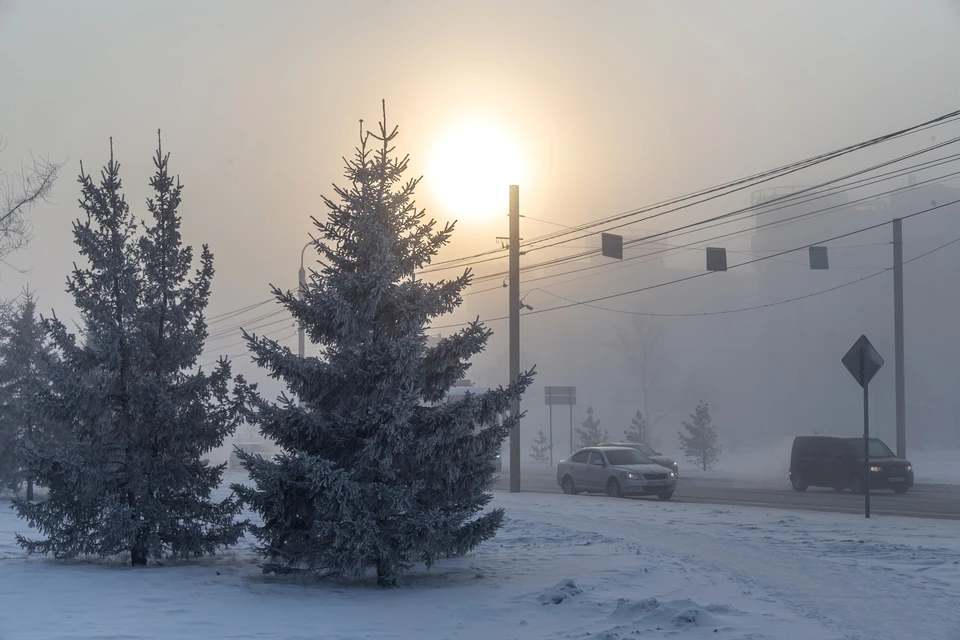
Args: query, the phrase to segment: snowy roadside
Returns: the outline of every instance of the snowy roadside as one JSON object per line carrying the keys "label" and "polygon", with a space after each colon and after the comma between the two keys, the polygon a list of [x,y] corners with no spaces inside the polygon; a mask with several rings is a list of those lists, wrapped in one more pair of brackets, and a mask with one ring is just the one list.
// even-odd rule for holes
{"label": "snowy roadside", "polygon": [[465,558],[443,561],[430,572],[418,569],[409,574],[406,587],[393,591],[343,584],[306,585],[263,578],[248,540],[219,558],[136,570],[122,565],[25,558],[12,536],[26,529],[3,500],[0,509],[0,640],[71,638],[77,640],[106,637],[303,638],[629,638],[636,637],[825,639],[830,638],[951,637],[960,623],[960,535],[954,523],[896,518],[865,520],[854,516],[683,505],[594,497],[496,493],[494,504],[507,509],[507,523],[499,536]]}

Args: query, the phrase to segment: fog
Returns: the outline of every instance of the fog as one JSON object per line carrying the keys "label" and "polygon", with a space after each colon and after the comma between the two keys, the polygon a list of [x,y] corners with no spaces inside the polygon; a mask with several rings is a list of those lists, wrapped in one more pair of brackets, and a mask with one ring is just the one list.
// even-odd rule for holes
{"label": "fog", "polygon": [[[523,151],[519,178],[523,241],[720,184],[916,124],[957,108],[955,79],[960,76],[960,4],[949,0],[813,2],[484,2],[137,2],[81,2],[0,2],[0,168],[13,173],[32,153],[66,163],[51,200],[32,211],[34,241],[0,267],[0,297],[11,298],[27,283],[38,293],[41,310],[73,318],[64,278],[77,256],[71,235],[80,160],[90,172],[107,161],[111,136],[130,204],[142,212],[158,128],[184,185],[184,237],[191,245],[211,244],[217,267],[209,316],[215,318],[269,299],[269,284],[295,289],[300,253],[328,196],[357,140],[358,120],[374,123],[385,98],[389,120],[400,126],[399,152],[411,154],[411,173],[425,176],[417,201],[438,221],[457,220],[457,232],[439,261],[500,248],[497,237],[507,235],[507,183],[502,184],[502,209],[468,218],[437,196],[440,186],[430,181],[431,153],[457,123],[476,117],[492,122]],[[861,392],[839,359],[865,333],[888,362],[871,385],[874,434],[895,446],[893,293],[890,225],[829,242],[830,270],[809,269],[806,246],[959,199],[955,144],[868,174],[875,176],[940,157],[945,163],[721,226],[629,245],[621,262],[598,256],[538,269],[536,264],[600,247],[597,235],[524,254],[520,288],[532,311],[521,320],[521,365],[539,372],[523,403],[522,450],[525,461],[537,431],[549,429],[544,385],[577,386],[576,426],[591,405],[612,439],[620,439],[637,409],[649,411],[654,445],[675,451],[680,426],[699,401],[708,403],[725,450],[737,451],[807,433],[856,434],[862,429]],[[904,266],[908,448],[960,448],[960,402],[956,396],[959,243]],[[805,169],[790,176],[616,230],[633,241],[750,206],[758,190],[819,184],[960,136],[960,123],[950,123]],[[281,388],[251,363],[240,342],[239,325],[270,333],[295,350],[294,323],[260,318],[276,309],[268,304],[216,322],[203,364],[230,355],[239,371],[272,394]],[[437,320],[431,334],[448,334],[458,323],[507,315],[506,252],[473,266],[477,281],[454,314]],[[945,207],[903,222],[905,261],[960,237],[959,206]],[[468,375],[481,388],[508,383],[508,323],[492,319],[493,338]],[[705,271],[705,246],[725,246],[731,270],[665,285]],[[568,454],[569,413],[558,406],[553,415],[556,457]],[[551,308],[650,287],[642,292],[544,313]],[[451,270],[424,274],[429,279],[458,274]],[[742,268],[735,264],[775,256]]]}

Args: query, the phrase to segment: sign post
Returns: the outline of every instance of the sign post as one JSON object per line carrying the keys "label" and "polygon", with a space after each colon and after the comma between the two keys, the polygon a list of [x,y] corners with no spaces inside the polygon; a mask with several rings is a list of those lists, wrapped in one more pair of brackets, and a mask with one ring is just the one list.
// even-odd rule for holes
{"label": "sign post", "polygon": [[570,407],[570,438],[571,454],[573,450],[573,407],[576,403],[576,387],[569,387],[547,386],[545,389],[545,403],[549,406],[550,418],[550,439],[549,443],[550,451],[550,464],[553,465],[553,438],[552,407],[555,405],[566,405]]}
{"label": "sign post", "polygon": [[861,486],[865,500],[865,517],[870,518],[870,465],[869,442],[869,383],[885,362],[864,334],[856,342],[842,359],[843,364],[863,389],[864,425],[864,478]]}

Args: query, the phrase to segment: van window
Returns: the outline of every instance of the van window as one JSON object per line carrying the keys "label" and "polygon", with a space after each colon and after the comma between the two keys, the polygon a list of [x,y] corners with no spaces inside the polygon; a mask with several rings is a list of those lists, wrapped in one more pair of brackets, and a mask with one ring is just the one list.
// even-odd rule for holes
{"label": "van window", "polygon": [[570,462],[585,464],[587,463],[588,458],[590,451],[581,451],[573,455]]}
{"label": "van window", "polygon": [[826,443],[826,449],[825,456],[827,459],[834,460],[840,459],[851,453],[851,452],[846,442],[842,441],[831,440]]}

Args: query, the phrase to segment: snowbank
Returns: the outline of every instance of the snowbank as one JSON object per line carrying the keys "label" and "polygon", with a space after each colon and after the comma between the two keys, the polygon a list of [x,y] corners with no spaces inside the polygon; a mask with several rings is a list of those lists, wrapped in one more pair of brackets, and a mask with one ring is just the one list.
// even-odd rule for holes
{"label": "snowbank", "polygon": [[623,640],[636,637],[701,639],[777,638],[781,640],[906,637],[949,638],[960,625],[960,532],[955,522],[786,512],[743,508],[722,508],[599,497],[496,493],[493,506],[506,508],[507,518],[502,533],[467,557],[443,561],[429,572],[420,567],[409,574],[405,587],[384,592],[369,584],[309,583],[263,577],[249,541],[214,559],[135,569],[115,563],[26,558],[12,538],[27,529],[2,502],[0,507],[0,640],[63,638],[82,640],[107,637],[176,638],[487,639],[565,638]]}

